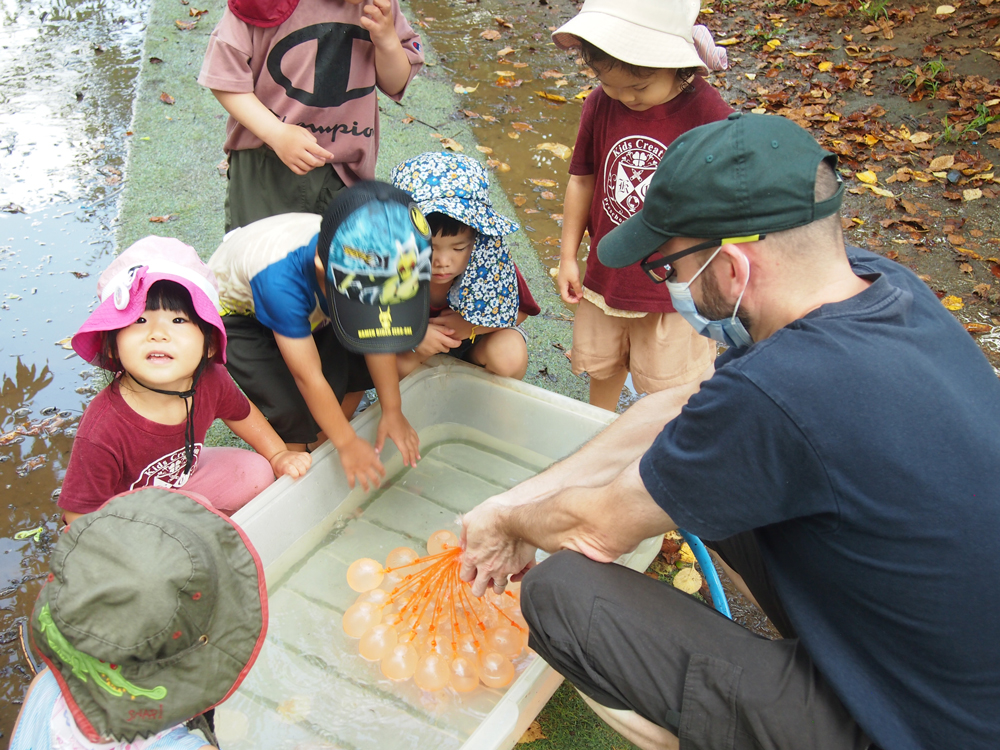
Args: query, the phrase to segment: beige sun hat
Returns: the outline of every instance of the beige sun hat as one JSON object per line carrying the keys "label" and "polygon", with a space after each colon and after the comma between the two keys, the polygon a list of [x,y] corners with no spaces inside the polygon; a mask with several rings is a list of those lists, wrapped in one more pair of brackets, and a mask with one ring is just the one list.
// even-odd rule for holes
{"label": "beige sun hat", "polygon": [[703,75],[708,73],[708,69],[696,50],[692,36],[692,32],[700,7],[699,0],[586,0],[577,15],[553,33],[552,38],[555,44],[562,49],[578,48],[581,38],[615,58],[633,65],[661,69],[696,68]]}

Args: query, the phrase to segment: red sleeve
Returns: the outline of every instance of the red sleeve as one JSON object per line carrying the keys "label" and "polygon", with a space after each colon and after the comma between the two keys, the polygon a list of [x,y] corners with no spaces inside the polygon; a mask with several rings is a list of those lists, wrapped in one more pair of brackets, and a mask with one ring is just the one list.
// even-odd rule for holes
{"label": "red sleeve", "polygon": [[103,447],[78,434],[74,440],[65,477],[59,497],[58,506],[64,510],[77,513],[88,513],[97,510],[109,499],[119,493],[123,477],[123,468],[118,457]]}
{"label": "red sleeve", "polygon": [[588,175],[595,174],[596,170],[593,152],[593,125],[600,97],[605,96],[600,88],[595,88],[584,101],[579,128],[572,158],[568,171],[572,175]]}
{"label": "red sleeve", "polygon": [[515,263],[514,267],[516,275],[519,300],[519,312],[523,312],[529,316],[536,316],[541,312],[540,307],[534,299],[526,281]]}
{"label": "red sleeve", "polygon": [[223,365],[213,362],[206,370],[204,377],[214,398],[214,411],[213,420],[216,418],[228,421],[239,421],[247,418],[250,413],[250,402],[237,385]]}

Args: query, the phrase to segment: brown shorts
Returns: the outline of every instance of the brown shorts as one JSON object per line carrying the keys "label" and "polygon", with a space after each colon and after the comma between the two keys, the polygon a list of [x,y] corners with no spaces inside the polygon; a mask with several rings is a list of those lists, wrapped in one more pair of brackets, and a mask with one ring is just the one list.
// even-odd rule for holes
{"label": "brown shorts", "polygon": [[715,342],[698,334],[678,313],[650,313],[640,318],[625,318],[610,316],[588,300],[582,300],[578,306],[574,323],[572,357],[572,371],[578,375],[587,372],[593,379],[604,380],[625,368],[631,372],[634,386],[639,393],[651,393],[688,383],[698,378],[715,359],[717,348]]}

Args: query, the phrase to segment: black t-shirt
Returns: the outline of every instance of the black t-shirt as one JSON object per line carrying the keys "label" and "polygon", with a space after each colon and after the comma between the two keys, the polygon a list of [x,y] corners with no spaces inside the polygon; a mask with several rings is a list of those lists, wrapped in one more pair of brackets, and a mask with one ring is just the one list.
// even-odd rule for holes
{"label": "black t-shirt", "polygon": [[913,272],[873,254],[849,247],[854,273],[874,281],[865,291],[846,301],[825,305],[745,350],[731,350],[718,361],[716,373],[665,428],[641,461],[640,471],[647,490],[679,526],[712,541],[754,529],[778,594],[807,651],[867,734],[882,748],[995,748],[1000,724],[1000,381],[970,336]]}

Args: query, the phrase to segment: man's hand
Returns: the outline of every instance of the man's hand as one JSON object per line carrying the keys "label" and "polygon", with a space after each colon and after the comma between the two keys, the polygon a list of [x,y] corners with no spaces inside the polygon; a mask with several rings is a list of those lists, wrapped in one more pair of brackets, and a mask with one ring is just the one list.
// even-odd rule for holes
{"label": "man's hand", "polygon": [[369,490],[369,482],[373,486],[378,487],[386,472],[374,448],[364,440],[354,434],[343,446],[337,446],[339,456],[347,477],[349,487],[354,488],[356,480],[360,482],[364,490]]}
{"label": "man's hand", "polygon": [[383,413],[378,425],[375,446],[375,452],[380,453],[387,437],[392,439],[402,455],[404,465],[415,467],[417,462],[420,458],[419,449],[419,438],[417,433],[399,409],[386,411],[383,407]]}
{"label": "man's hand", "polygon": [[472,583],[472,591],[475,596],[482,596],[488,587],[492,587],[495,593],[502,593],[510,576],[521,574],[534,563],[536,549],[532,545],[508,535],[504,525],[505,514],[511,512],[511,507],[490,498],[463,516],[461,579]]}
{"label": "man's hand", "polygon": [[321,166],[333,160],[334,155],[319,146],[314,135],[300,126],[283,123],[276,129],[275,134],[269,138],[268,143],[287,167],[297,175],[304,175],[313,169]]}
{"label": "man's hand", "polygon": [[583,293],[578,264],[574,255],[573,259],[564,259],[560,261],[557,279],[558,290],[562,301],[568,304],[578,304],[583,298]]}
{"label": "man's hand", "polygon": [[302,451],[294,451],[284,450],[277,453],[271,457],[270,462],[273,471],[276,477],[280,477],[286,475],[294,479],[304,475],[308,470],[311,465],[311,458],[310,454]]}
{"label": "man's hand", "polygon": [[364,15],[360,20],[361,26],[369,31],[373,43],[377,46],[387,46],[394,41],[398,46],[398,38],[395,29],[390,0],[373,0],[363,8]]}

